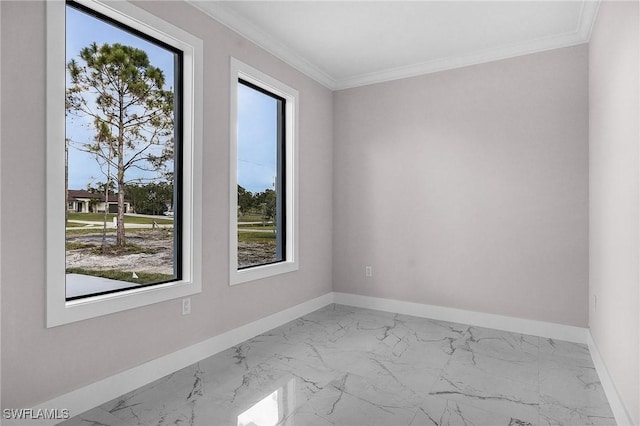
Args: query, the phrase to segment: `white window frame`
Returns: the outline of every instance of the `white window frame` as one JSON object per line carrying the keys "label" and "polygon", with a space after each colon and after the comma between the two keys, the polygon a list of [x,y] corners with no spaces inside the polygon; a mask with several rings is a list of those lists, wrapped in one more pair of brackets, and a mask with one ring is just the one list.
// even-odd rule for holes
{"label": "white window frame", "polygon": [[[232,57],[230,64],[230,225],[230,285],[235,285],[299,270],[298,239],[298,128],[298,91],[249,65]],[[244,80],[285,99],[285,199],[286,224],[285,259],[280,262],[238,269],[237,213],[238,209],[237,190],[238,100],[237,98],[239,79]]]}
{"label": "white window frame", "polygon": [[46,269],[46,302],[47,328],[200,293],[202,288],[201,266],[202,204],[202,133],[203,45],[202,40],[144,10],[124,1],[105,2],[94,0],[76,0],[76,2],[176,48],[183,52],[183,82],[182,101],[183,133],[182,137],[183,151],[183,184],[181,189],[183,198],[182,247],[182,278],[177,281],[75,300],[66,301],[65,229],[64,212],[66,204],[64,194],[65,88],[65,46],[66,28],[65,17],[66,5],[64,1],[47,1],[47,78],[46,101],[47,114],[46,173],[47,214]]}

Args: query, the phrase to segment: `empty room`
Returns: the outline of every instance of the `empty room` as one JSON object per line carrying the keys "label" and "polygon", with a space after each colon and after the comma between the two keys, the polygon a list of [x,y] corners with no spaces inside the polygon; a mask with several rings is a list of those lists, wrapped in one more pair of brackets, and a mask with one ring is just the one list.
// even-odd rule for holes
{"label": "empty room", "polygon": [[640,425],[640,2],[635,1],[204,1],[0,0],[0,425],[132,426],[423,425],[525,426]]}

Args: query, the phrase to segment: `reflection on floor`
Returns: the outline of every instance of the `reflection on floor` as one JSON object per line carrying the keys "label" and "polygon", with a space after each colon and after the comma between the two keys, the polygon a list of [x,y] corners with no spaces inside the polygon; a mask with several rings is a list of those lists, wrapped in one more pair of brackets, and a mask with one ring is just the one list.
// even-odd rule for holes
{"label": "reflection on floor", "polygon": [[470,326],[338,305],[331,305],[195,364],[67,421],[63,425],[195,425],[204,426],[227,425],[239,426],[290,425],[504,425],[616,425],[587,348],[583,345]]}

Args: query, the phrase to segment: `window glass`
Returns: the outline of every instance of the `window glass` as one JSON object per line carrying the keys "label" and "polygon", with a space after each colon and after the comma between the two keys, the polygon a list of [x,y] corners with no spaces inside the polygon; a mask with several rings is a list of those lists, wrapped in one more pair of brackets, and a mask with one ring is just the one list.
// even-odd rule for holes
{"label": "window glass", "polygon": [[180,127],[180,75],[182,52],[157,40],[69,1],[66,7],[66,41],[65,206],[66,299],[70,300],[132,288],[169,282],[181,279],[180,227],[181,213],[179,192],[181,176],[180,163],[181,148]]}
{"label": "window glass", "polygon": [[237,131],[237,189],[238,193],[237,230],[238,246],[237,253],[238,269],[285,261],[286,254],[284,190],[285,186],[284,160],[285,138],[284,134],[285,100],[280,97],[246,81],[240,80],[238,85],[237,102],[238,106]]}
{"label": "window glass", "polygon": [[230,84],[233,89],[230,94],[230,218],[230,264],[229,279],[230,285],[241,284],[298,270],[298,218],[297,146],[298,91],[282,82],[239,60],[231,58]]}

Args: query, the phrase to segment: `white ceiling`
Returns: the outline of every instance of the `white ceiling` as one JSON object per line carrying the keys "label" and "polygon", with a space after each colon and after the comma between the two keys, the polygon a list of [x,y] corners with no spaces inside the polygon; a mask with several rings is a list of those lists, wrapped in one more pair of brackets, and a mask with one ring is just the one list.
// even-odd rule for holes
{"label": "white ceiling", "polygon": [[391,80],[588,42],[598,5],[595,0],[551,1],[252,1],[209,1],[189,0],[193,5],[329,88],[334,90]]}

